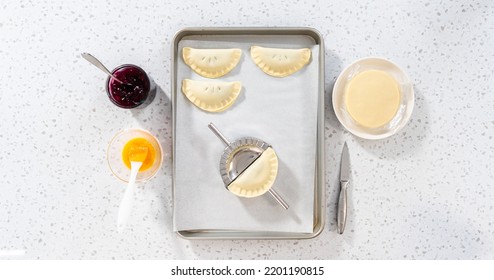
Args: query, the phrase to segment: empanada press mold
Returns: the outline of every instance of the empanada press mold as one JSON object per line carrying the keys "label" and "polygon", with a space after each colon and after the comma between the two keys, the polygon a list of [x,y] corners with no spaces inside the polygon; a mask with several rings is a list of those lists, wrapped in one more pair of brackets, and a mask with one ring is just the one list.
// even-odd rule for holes
{"label": "empanada press mold", "polygon": [[228,141],[224,135],[211,123],[208,126],[214,133],[226,146],[220,159],[219,167],[221,176],[226,188],[231,192],[238,196],[245,197],[256,197],[269,192],[284,209],[288,209],[289,205],[283,199],[272,187],[276,178],[278,170],[278,160],[276,154],[270,145],[262,140],[251,137],[242,137],[233,142]]}

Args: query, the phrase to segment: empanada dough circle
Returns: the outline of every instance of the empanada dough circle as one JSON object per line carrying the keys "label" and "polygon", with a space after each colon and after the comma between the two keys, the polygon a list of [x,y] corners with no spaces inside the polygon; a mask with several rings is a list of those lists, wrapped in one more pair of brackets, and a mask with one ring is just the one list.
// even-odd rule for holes
{"label": "empanada dough circle", "polygon": [[188,47],[184,47],[182,51],[182,55],[185,63],[195,72],[200,75],[209,78],[217,78],[225,75],[231,71],[239,63],[242,52],[240,49],[197,49]]}
{"label": "empanada dough circle", "polygon": [[238,196],[245,197],[256,197],[261,195],[268,191],[274,183],[278,172],[278,159],[275,152],[272,148],[267,148],[256,161],[255,161],[242,173],[228,186],[229,191]]}
{"label": "empanada dough circle", "polygon": [[242,86],[240,82],[229,82],[207,81],[197,81],[188,79],[184,79],[182,83],[182,91],[189,101],[199,108],[209,112],[220,112],[225,110],[233,104],[237,98],[241,90]]}
{"label": "empanada dough circle", "polygon": [[358,74],[350,80],[345,90],[345,102],[346,108],[349,114],[354,121],[363,126],[369,128],[377,128],[387,124],[393,119],[400,107],[401,98],[399,85],[393,77],[384,71],[376,70],[367,70]]}
{"label": "empanada dough circle", "polygon": [[311,55],[311,50],[307,48],[297,49],[266,48],[258,46],[252,46],[250,50],[251,56],[256,65],[267,74],[276,77],[285,77],[294,73],[301,69],[309,62]]}

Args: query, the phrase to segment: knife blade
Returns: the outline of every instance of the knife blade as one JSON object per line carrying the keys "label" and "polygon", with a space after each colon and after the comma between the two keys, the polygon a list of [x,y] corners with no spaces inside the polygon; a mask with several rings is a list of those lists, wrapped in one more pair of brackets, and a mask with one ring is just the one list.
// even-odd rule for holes
{"label": "knife blade", "polygon": [[343,234],[345,227],[346,223],[347,209],[347,190],[349,182],[350,176],[350,170],[349,153],[347,143],[345,142],[342,152],[340,166],[340,174],[339,178],[340,184],[340,189],[338,202],[337,221],[337,228],[339,234]]}
{"label": "knife blade", "polygon": [[340,182],[349,181],[350,170],[349,155],[348,147],[346,141],[345,143],[342,152],[341,158],[340,169]]}

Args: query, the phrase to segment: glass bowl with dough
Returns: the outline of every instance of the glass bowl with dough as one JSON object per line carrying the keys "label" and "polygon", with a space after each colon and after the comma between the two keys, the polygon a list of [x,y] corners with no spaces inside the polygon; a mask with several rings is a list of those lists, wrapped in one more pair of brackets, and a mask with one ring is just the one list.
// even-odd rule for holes
{"label": "glass bowl with dough", "polygon": [[393,135],[405,126],[411,116],[414,105],[414,93],[412,84],[406,74],[394,63],[386,59],[369,57],[356,61],[346,68],[339,76],[333,88],[332,102],[335,113],[341,124],[354,135],[366,139],[382,139]]}

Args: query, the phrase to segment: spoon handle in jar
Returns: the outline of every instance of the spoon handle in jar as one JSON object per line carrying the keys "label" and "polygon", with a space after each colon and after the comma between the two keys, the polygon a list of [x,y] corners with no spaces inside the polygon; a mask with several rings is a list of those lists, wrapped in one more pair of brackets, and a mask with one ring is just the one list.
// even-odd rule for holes
{"label": "spoon handle in jar", "polygon": [[81,56],[95,66],[104,72],[111,77],[119,82],[119,83],[124,84],[123,82],[118,79],[101,63],[97,58],[92,55],[88,53],[82,53]]}

